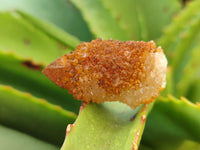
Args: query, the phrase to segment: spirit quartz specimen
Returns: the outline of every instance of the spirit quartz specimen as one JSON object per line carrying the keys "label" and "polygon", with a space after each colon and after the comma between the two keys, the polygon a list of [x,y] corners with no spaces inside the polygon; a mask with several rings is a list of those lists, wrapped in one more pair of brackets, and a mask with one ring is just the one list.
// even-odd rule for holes
{"label": "spirit quartz specimen", "polygon": [[147,42],[139,41],[126,41],[124,42],[116,40],[102,40],[99,38],[90,42],[84,42],[77,46],[76,50],[61,57],[56,60],[44,69],[43,73],[56,84],[62,88],[67,89],[69,93],[73,94],[74,98],[88,102],[92,102],[101,103],[107,101],[119,101],[128,105],[134,110],[139,105],[143,103],[149,103],[155,100],[161,90],[165,87],[166,83],[167,60],[161,47],[156,48],[154,41]]}

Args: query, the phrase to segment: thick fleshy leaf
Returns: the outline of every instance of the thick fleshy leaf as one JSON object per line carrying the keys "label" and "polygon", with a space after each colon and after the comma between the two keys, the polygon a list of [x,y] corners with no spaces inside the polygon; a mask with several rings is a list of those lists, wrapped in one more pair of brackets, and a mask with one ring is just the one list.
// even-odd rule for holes
{"label": "thick fleshy leaf", "polygon": [[20,10],[25,12],[39,19],[48,21],[63,29],[67,32],[81,39],[82,40],[90,41],[92,38],[92,36],[87,26],[80,13],[73,5],[69,0],[27,0],[1,0],[0,3],[0,10]]}
{"label": "thick fleshy leaf", "polygon": [[[175,95],[180,96],[180,94],[184,96],[187,91],[188,87],[190,83],[195,77],[196,76],[194,72],[198,71],[196,66],[198,65],[198,62],[196,62],[196,58],[192,58],[192,53],[196,53],[193,55],[197,55],[199,54],[198,50],[200,46],[199,46],[198,42],[200,39],[200,8],[199,10],[200,5],[200,1],[194,1],[189,4],[174,20],[172,24],[167,28],[164,35],[161,39],[159,44],[160,44],[165,51],[169,61],[169,65],[171,65],[173,70],[173,74],[174,90],[173,90]],[[188,63],[190,63],[189,65],[191,70],[195,69],[194,70],[191,74],[192,78],[189,77],[187,72],[188,68]],[[175,93],[176,90],[177,92],[177,84],[179,84],[179,92]],[[188,79],[190,80],[188,83]],[[195,51],[197,52],[192,52]],[[186,74],[185,76],[183,75]]]}
{"label": "thick fleshy leaf", "polygon": [[28,135],[12,129],[5,127],[0,124],[0,149],[3,150],[58,150],[59,148],[55,146],[37,139]]}
{"label": "thick fleshy leaf", "polygon": [[123,40],[127,40],[129,39],[127,34],[123,28],[119,25],[117,21],[111,14],[109,10],[105,8],[102,2],[98,0],[71,0],[80,10],[84,18],[88,24],[90,28],[90,29],[95,36],[104,39],[110,39],[110,38],[114,39]]}
{"label": "thick fleshy leaf", "polygon": [[124,0],[123,2],[120,0],[100,0],[110,12],[112,15],[117,21],[123,29],[125,29],[130,39],[137,40],[154,40],[159,37],[160,37],[162,32],[163,28],[164,27],[170,23],[173,16],[179,9],[180,11],[180,5],[178,0],[156,0],[152,1],[140,0]]}
{"label": "thick fleshy leaf", "polygon": [[23,93],[12,88],[8,86],[4,86],[0,85],[0,124],[16,129],[31,135],[48,142],[56,145],[60,145],[63,141],[65,134],[65,130],[67,123],[71,123],[75,120],[76,116],[74,113],[64,110],[61,107],[49,104],[47,101],[36,98],[27,93]]}
{"label": "thick fleshy leaf", "polygon": [[175,98],[171,96],[167,98],[159,97],[156,101],[154,107],[149,116],[147,120],[147,122],[142,140],[142,144],[147,145],[152,148],[155,149],[162,149],[162,147],[171,146],[177,146],[177,145],[182,143],[184,139],[200,142],[200,127],[199,129],[200,123],[200,118],[199,120],[200,112],[200,106],[198,105],[193,104],[184,98],[181,98],[181,100]]}
{"label": "thick fleshy leaf", "polygon": [[196,142],[187,140],[181,140],[181,141],[173,144],[165,143],[167,144],[163,146],[158,148],[152,148],[149,146],[145,146],[141,144],[139,148],[139,150],[199,150],[200,148],[200,144]]}
{"label": "thick fleshy leaf", "polygon": [[17,13],[31,24],[35,26],[35,28],[37,28],[48,35],[49,37],[59,41],[59,42],[64,45],[62,46],[67,45],[71,50],[75,49],[77,44],[80,44],[80,41],[75,37],[69,34],[68,34],[62,30],[47,22],[39,20],[21,11],[16,11]]}
{"label": "thick fleshy leaf", "polygon": [[19,90],[30,93],[33,95],[43,99],[45,99],[51,103],[54,104],[58,105],[68,110],[78,113],[79,109],[80,103],[79,101],[75,101],[72,95],[68,94],[67,90],[63,90],[58,87],[44,76],[41,71],[43,67],[42,65],[35,64],[35,63],[29,60],[18,57],[13,54],[6,53],[0,52],[0,84],[8,85],[13,87]]}
{"label": "thick fleshy leaf", "polygon": [[200,91],[199,93],[200,89],[200,79],[197,79],[192,82],[186,95],[191,101],[195,103],[198,102],[200,103]]}
{"label": "thick fleshy leaf", "polygon": [[151,1],[139,0],[141,1],[133,0],[124,0],[123,2],[119,0],[88,0],[84,1],[78,0],[71,0],[80,10],[82,12],[85,19],[88,23],[92,32],[96,35],[95,36],[107,39],[110,38],[121,40],[133,39],[134,40],[151,40],[160,37],[162,30],[164,26],[169,24],[173,15],[180,9],[180,3],[176,0],[166,0],[162,1],[158,0]]}
{"label": "thick fleshy leaf", "polygon": [[[183,73],[181,79],[177,85],[177,94],[178,96],[185,95],[186,95],[188,91],[189,91],[191,86],[195,80],[200,79],[199,75],[200,67],[200,59],[199,61],[200,55],[200,43],[198,43],[195,47],[193,51],[191,53],[190,59],[188,63],[185,67],[183,71]],[[199,34],[199,38],[198,38],[200,41],[200,31]],[[187,96],[190,96],[190,93],[188,93],[189,95]],[[199,84],[197,81],[196,84]],[[199,17],[199,21],[200,22],[200,19]],[[200,23],[199,22],[199,25],[200,25]],[[194,100],[193,98],[192,100]]]}
{"label": "thick fleshy leaf", "polygon": [[81,107],[79,115],[77,121],[72,125],[68,125],[67,129],[67,133],[65,141],[61,149],[64,150],[105,150],[136,150],[138,148],[144,127],[146,118],[153,104],[146,105],[142,105],[134,110],[124,104],[116,102],[105,102],[107,103],[97,105],[93,103],[89,104],[85,104]]}
{"label": "thick fleshy leaf", "polygon": [[164,30],[164,34],[160,40],[161,41],[159,41],[163,48],[164,48],[168,58],[171,60],[174,55],[175,52],[176,54],[176,48],[179,43],[180,42],[181,42],[184,37],[188,37],[185,34],[185,32],[190,30],[194,27],[190,26],[192,25],[194,26],[197,21],[199,17],[199,1],[196,1],[189,3],[189,5],[179,13],[179,15],[174,18],[170,26],[169,26]]}
{"label": "thick fleshy leaf", "polygon": [[[200,148],[200,144],[196,142],[187,140],[186,140],[182,142],[178,147],[174,148],[174,150],[199,150]],[[167,148],[166,150],[168,150]],[[170,150],[172,150],[171,148]]]}
{"label": "thick fleshy leaf", "polygon": [[60,56],[66,53],[70,49],[74,49],[79,42],[76,38],[66,34],[56,27],[49,24],[46,24],[24,14],[16,12],[8,13],[10,12],[0,12],[0,49],[4,51],[11,52],[15,53],[23,58],[32,60],[37,63],[42,63],[46,65]]}

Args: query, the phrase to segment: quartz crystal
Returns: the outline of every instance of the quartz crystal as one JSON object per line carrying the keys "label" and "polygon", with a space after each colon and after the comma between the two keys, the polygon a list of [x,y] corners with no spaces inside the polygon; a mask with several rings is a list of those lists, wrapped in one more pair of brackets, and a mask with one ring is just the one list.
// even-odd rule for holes
{"label": "quartz crystal", "polygon": [[119,101],[128,105],[134,110],[139,105],[143,103],[149,103],[155,100],[155,99],[159,94],[161,90],[165,88],[166,82],[167,60],[161,47],[156,47],[154,41],[147,42],[139,41],[134,41],[102,40],[99,38],[90,42],[83,42],[82,44],[78,45],[74,52],[64,55],[56,60],[44,69],[43,73],[56,84],[62,88],[66,89],[78,100],[82,100],[86,102],[91,102],[102,103],[106,101]]}

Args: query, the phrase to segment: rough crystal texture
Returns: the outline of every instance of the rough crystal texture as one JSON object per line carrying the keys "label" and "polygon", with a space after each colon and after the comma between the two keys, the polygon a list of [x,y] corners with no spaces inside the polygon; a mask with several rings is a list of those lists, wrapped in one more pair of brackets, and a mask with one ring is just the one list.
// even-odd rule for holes
{"label": "rough crystal texture", "polygon": [[133,109],[142,103],[151,103],[159,93],[165,86],[166,80],[167,61],[165,56],[161,47],[156,48],[154,41],[146,42],[140,41],[128,41],[124,42],[120,41],[96,39],[90,42],[83,42],[82,44],[78,45],[76,50],[59,58],[44,69],[43,73],[55,83],[62,88],[68,89],[68,92],[73,94],[74,97],[79,100],[83,100],[87,102],[91,102],[101,103],[105,101],[119,101],[127,104]]}

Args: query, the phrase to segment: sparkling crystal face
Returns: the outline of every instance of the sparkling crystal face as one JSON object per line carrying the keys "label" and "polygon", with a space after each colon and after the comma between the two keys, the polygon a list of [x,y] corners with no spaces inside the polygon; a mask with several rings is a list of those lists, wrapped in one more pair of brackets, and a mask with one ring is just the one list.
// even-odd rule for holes
{"label": "sparkling crystal face", "polygon": [[110,40],[104,40],[98,39],[90,42],[83,42],[82,44],[78,45],[76,50],[59,58],[44,69],[43,73],[56,84],[62,88],[68,89],[68,92],[73,94],[76,99],[91,102],[89,101],[100,103],[106,101],[119,101],[127,104],[134,109],[137,106],[142,103],[148,103],[154,100],[156,96],[158,96],[160,91],[165,87],[166,81],[167,60],[166,59],[162,49],[157,47],[153,41],[148,42],[130,41],[125,42]]}

